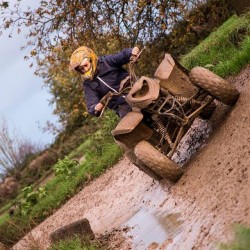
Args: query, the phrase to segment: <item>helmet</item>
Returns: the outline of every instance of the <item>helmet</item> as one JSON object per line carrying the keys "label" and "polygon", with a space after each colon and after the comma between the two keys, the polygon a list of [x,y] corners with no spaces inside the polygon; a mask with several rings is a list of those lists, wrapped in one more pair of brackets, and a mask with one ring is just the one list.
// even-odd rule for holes
{"label": "helmet", "polygon": [[98,58],[96,54],[95,54],[93,50],[85,46],[81,46],[73,52],[71,56],[70,61],[69,69],[72,70],[76,70],[77,72],[77,66],[79,66],[83,60],[83,59],[87,58],[89,59],[91,63],[91,67],[90,70],[83,74],[83,78],[88,79],[93,79],[96,70]]}

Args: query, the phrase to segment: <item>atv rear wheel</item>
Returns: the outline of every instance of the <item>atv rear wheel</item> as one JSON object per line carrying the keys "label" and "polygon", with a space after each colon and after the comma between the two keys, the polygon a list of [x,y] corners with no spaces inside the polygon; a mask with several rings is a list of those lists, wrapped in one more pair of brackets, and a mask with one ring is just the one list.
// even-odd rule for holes
{"label": "atv rear wheel", "polygon": [[202,67],[196,67],[191,70],[191,71],[189,75],[190,76],[190,80],[197,86],[205,90],[212,96],[219,100],[221,102],[227,105],[231,106],[235,104],[238,98],[239,94],[238,90],[233,86],[229,83],[217,75],[210,71]]}
{"label": "atv rear wheel", "polygon": [[180,178],[183,173],[183,171],[180,166],[168,158],[146,141],[140,141],[136,146],[134,150],[135,154],[139,160],[151,169],[162,177],[169,180],[173,182],[175,182]]}

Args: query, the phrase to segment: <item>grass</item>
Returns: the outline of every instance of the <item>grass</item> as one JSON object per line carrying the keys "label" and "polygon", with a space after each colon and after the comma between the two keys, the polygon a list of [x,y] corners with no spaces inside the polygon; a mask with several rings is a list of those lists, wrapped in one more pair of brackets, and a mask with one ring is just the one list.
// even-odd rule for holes
{"label": "grass", "polygon": [[250,14],[241,17],[235,16],[232,17],[228,20],[220,27],[212,33],[201,43],[194,49],[188,54],[183,57],[181,61],[183,65],[189,69],[191,69],[196,66],[201,66],[206,67],[222,77],[226,77],[230,75],[234,75],[238,73],[243,68],[250,63]]}
{"label": "grass", "polygon": [[86,139],[81,145],[69,154],[69,158],[74,159],[72,158],[77,158],[77,159],[83,156],[84,152],[88,151],[87,150],[91,145],[91,141],[90,139]]}
{"label": "grass", "polygon": [[114,142],[110,132],[112,128],[116,124],[117,118],[114,118],[112,114],[107,113],[104,119],[102,129],[97,132],[85,140],[82,145],[77,148],[75,152],[70,152],[69,157],[73,158],[84,154],[86,159],[85,161],[77,165],[75,169],[72,170],[70,174],[64,174],[56,176],[51,180],[48,181],[45,186],[46,194],[43,198],[39,199],[37,203],[31,206],[27,215],[22,215],[18,212],[14,217],[9,217],[7,213],[3,214],[0,218],[0,242],[1,242],[7,245],[11,245],[18,240],[37,224],[41,222],[45,219],[61,206],[84,185],[93,179],[99,176],[108,168],[116,163],[122,154],[122,150]]}
{"label": "grass", "polygon": [[[0,214],[2,214],[11,208],[12,204],[12,200],[11,200],[7,202],[0,208]],[[0,220],[1,222],[1,218],[0,216]]]}
{"label": "grass", "polygon": [[9,218],[9,214],[8,213],[4,213],[0,218],[0,226],[6,222]]}
{"label": "grass", "polygon": [[250,248],[250,228],[240,225],[235,225],[234,228],[235,233],[235,237],[233,241],[231,243],[227,244],[220,244],[219,247],[222,250],[249,250]]}
{"label": "grass", "polygon": [[103,249],[101,250],[109,249],[105,247],[100,245],[100,243],[96,241],[91,241],[87,239],[82,239],[78,236],[76,236],[71,239],[52,244],[52,246],[48,249],[51,250],[100,250]]}
{"label": "grass", "polygon": [[64,203],[66,197],[70,197],[74,194],[78,187],[85,183],[91,179],[97,177],[105,171],[109,167],[116,163],[121,155],[121,151],[119,147],[114,144],[110,143],[105,145],[104,149],[102,151],[101,155],[97,152],[88,152],[86,157],[86,161],[78,167],[77,171],[71,176],[59,176],[48,182],[45,187],[47,191],[48,195],[33,207],[31,213],[30,212],[31,217],[44,219],[55,209],[59,206]]}

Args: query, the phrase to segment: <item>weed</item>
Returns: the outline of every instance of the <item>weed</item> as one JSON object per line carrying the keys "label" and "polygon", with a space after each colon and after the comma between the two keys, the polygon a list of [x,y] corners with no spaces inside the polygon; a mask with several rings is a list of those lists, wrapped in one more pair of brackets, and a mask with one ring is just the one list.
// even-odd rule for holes
{"label": "weed", "polygon": [[59,160],[54,166],[54,168],[53,168],[56,174],[57,175],[61,175],[68,176],[72,175],[78,163],[75,160],[69,159],[70,158],[66,156],[63,160]]}
{"label": "weed", "polygon": [[76,236],[71,239],[63,241],[61,241],[52,245],[49,249],[50,250],[103,250],[107,249],[106,247],[102,246],[96,241],[92,241],[84,239],[78,236]]}
{"label": "weed", "polygon": [[20,213],[23,215],[28,215],[34,205],[41,199],[45,196],[46,196],[46,193],[45,188],[40,187],[38,190],[34,190],[34,188],[33,186],[29,186],[22,189],[23,198],[19,204]]}

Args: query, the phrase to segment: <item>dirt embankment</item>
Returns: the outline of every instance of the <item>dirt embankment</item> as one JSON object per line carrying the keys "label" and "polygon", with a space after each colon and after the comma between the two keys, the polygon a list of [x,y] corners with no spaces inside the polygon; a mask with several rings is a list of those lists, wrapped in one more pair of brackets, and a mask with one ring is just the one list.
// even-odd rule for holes
{"label": "dirt embankment", "polygon": [[[125,158],[99,178],[91,183],[69,201],[60,209],[14,246],[14,249],[29,249],[28,245],[32,242],[45,249],[49,246],[49,234],[60,227],[82,218],[88,219],[95,234],[103,234],[107,230],[111,232],[108,239],[113,249],[216,249],[217,242],[227,242],[233,238],[232,224],[238,223],[250,226],[250,117],[250,67],[247,67],[238,77],[228,80],[234,83],[241,93],[238,103],[231,109],[219,103],[210,123],[212,132],[204,145],[185,166],[185,173],[178,182],[174,185],[166,181],[154,181],[138,169]],[[191,149],[187,147],[183,149],[188,155]]]}

